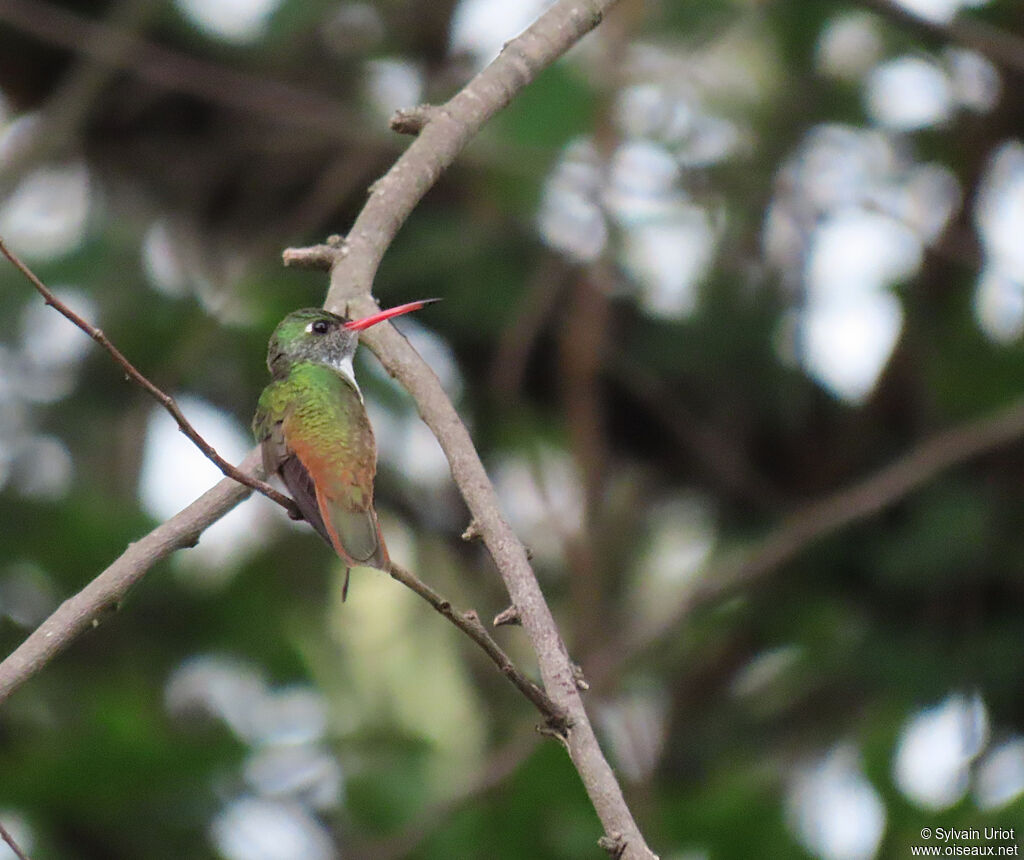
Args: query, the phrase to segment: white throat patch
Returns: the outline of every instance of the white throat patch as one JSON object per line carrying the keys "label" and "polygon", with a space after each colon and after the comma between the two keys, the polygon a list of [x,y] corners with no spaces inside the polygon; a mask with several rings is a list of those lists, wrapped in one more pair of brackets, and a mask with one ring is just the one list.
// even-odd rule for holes
{"label": "white throat patch", "polygon": [[336,362],[331,365],[334,369],[349,380],[352,384],[362,401],[362,394],[358,384],[355,379],[353,363],[353,356],[350,355]]}

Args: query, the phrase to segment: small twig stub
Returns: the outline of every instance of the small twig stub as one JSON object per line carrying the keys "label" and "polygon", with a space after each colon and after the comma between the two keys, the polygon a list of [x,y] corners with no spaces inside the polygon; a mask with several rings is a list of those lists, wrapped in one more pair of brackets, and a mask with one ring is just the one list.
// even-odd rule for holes
{"label": "small twig stub", "polygon": [[423,104],[412,108],[400,109],[393,114],[389,122],[390,128],[398,134],[418,135],[431,119],[437,109],[433,105]]}

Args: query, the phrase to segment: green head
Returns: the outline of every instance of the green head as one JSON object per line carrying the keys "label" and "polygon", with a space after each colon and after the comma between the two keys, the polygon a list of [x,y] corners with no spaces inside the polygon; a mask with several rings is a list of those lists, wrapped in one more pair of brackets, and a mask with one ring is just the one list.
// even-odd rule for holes
{"label": "green head", "polygon": [[337,368],[350,367],[358,343],[358,333],[347,328],[345,319],[325,310],[316,308],[307,308],[292,312],[281,321],[275,329],[269,342],[267,361],[268,367],[275,378],[287,375],[293,365],[306,362],[322,364]]}
{"label": "green head", "polygon": [[358,333],[380,322],[420,308],[437,299],[425,299],[394,307],[357,320],[349,320],[320,308],[308,308],[294,311],[282,320],[274,331],[269,342],[267,364],[274,378],[286,376],[293,365],[306,362],[327,365],[351,377],[352,362],[358,342]]}

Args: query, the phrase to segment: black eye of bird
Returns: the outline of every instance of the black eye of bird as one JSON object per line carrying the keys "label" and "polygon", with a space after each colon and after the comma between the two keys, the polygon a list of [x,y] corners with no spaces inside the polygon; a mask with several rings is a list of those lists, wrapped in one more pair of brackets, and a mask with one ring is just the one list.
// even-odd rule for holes
{"label": "black eye of bird", "polygon": [[312,331],[317,334],[326,334],[330,329],[330,325],[328,321],[322,320],[317,320],[312,325]]}

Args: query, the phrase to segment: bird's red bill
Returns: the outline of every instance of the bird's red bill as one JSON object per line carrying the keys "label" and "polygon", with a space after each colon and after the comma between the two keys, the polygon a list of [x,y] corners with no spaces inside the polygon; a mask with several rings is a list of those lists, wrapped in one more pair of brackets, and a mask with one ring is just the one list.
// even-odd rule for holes
{"label": "bird's red bill", "polygon": [[400,315],[417,310],[439,299],[425,299],[408,303],[384,310],[363,318],[346,322],[345,328],[352,331],[361,331],[379,323]]}

